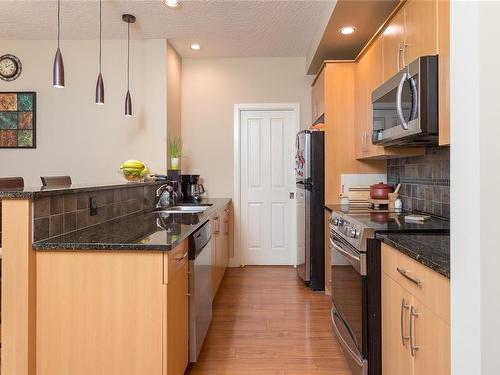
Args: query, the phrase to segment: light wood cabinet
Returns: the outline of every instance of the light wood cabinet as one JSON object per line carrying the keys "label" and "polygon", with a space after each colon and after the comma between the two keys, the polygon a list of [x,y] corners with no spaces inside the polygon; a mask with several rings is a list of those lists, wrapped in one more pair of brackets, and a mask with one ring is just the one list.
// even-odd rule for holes
{"label": "light wood cabinet", "polygon": [[[389,246],[382,244],[382,362],[384,375],[425,375],[429,374],[446,375],[451,374],[450,339],[449,280],[413,260]],[[410,281],[401,274],[398,269],[408,274],[413,280],[420,280],[420,284]]]}
{"label": "light wood cabinet", "polygon": [[405,13],[403,7],[394,17],[383,32],[380,38],[382,42],[383,54],[383,80],[385,81],[398,72],[403,66],[403,57],[405,41]]}
{"label": "light wood cabinet", "polygon": [[414,363],[414,375],[420,375],[434,374],[439,375],[449,375],[451,372],[450,337],[450,324],[439,317],[432,311],[421,301],[415,298],[412,305],[417,315],[413,318],[414,344],[419,349],[415,352]]}
{"label": "light wood cabinet", "polygon": [[439,145],[448,145],[451,143],[450,134],[450,0],[438,0],[438,50],[439,56],[438,60],[439,100]]}
{"label": "light wood cabinet", "polygon": [[382,373],[385,375],[399,375],[403,374],[408,375],[412,374],[412,359],[409,353],[409,329],[408,322],[410,306],[413,302],[411,294],[403,288],[387,275],[382,272],[381,288],[382,286],[382,351],[383,355],[382,366]]}
{"label": "light wood cabinet", "polygon": [[312,117],[312,124],[324,113],[325,107],[325,97],[324,74],[324,70],[322,70],[319,75],[316,79],[312,87],[311,93]]}
{"label": "light wood cabinet", "polygon": [[221,283],[226,269],[229,263],[231,251],[232,225],[231,227],[232,219],[230,204],[227,204],[223,209],[215,214],[211,219],[212,229],[212,298],[213,300]]}
{"label": "light wood cabinet", "polygon": [[36,275],[36,373],[40,375],[94,374],[119,375],[152,374],[183,375],[188,362],[188,256],[184,257],[188,246],[185,242],[171,252],[67,251],[36,252]]}
{"label": "light wood cabinet", "polygon": [[184,260],[174,260],[181,265],[175,269],[177,270],[170,275],[168,284],[164,287],[166,307],[166,314],[164,317],[164,329],[166,328],[164,335],[164,340],[163,355],[166,360],[166,364],[163,368],[163,375],[183,375],[188,364],[189,314],[188,279],[188,261],[186,257]]}
{"label": "light wood cabinet", "polygon": [[356,161],[354,143],[356,137],[355,120],[355,82],[356,64],[351,62],[337,62],[324,64],[325,107],[325,202],[336,204],[340,203],[340,194],[342,193],[341,174],[370,173],[384,173],[386,169],[385,161]]}
{"label": "light wood cabinet", "polygon": [[405,4],[393,18],[382,33],[381,38],[383,43],[384,75],[383,74],[384,81],[390,78],[400,70],[420,56],[429,55],[434,55],[438,53],[438,0],[408,0]]}
{"label": "light wood cabinet", "polygon": [[371,97],[372,93],[377,87],[383,83],[383,63],[384,59],[382,45],[382,40],[379,38],[368,48],[363,56],[356,62],[355,95],[355,125],[356,133],[354,139],[355,156],[357,160],[368,159],[382,159],[395,157],[424,155],[426,149],[422,147],[386,147],[372,144],[372,101]]}
{"label": "light wood cabinet", "polygon": [[405,17],[405,49],[403,55],[404,60],[402,66],[410,63],[420,56],[433,55],[438,54],[438,27],[437,12],[438,0],[408,0],[404,9]]}
{"label": "light wood cabinet", "polygon": [[331,211],[324,209],[324,222],[325,242],[324,240],[325,246],[325,250],[324,254],[325,258],[325,294],[330,296],[332,292],[331,288],[332,276],[331,262],[330,239],[330,233],[329,220],[331,215]]}

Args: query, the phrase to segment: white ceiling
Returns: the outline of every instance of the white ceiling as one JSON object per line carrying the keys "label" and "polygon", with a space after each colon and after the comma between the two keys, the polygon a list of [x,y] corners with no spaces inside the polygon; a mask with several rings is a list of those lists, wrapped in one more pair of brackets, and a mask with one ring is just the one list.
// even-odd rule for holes
{"label": "white ceiling", "polygon": [[[162,0],[150,1],[133,0],[124,1],[103,0],[103,39],[123,39],[126,35],[126,27],[121,18],[122,13],[130,13],[138,18],[131,31],[133,39],[169,39],[174,46],[183,57],[253,57],[306,56],[323,32],[333,9],[336,0],[305,0],[297,1],[279,0],[243,1],[239,0],[183,1],[182,7],[173,9],[164,6]],[[54,39],[56,35],[56,9],[57,1],[27,0],[0,0],[0,39],[8,40],[27,39]],[[63,39],[94,39],[98,37],[98,0],[62,0],[61,11],[61,31]],[[203,48],[199,51],[192,51],[189,47],[192,42],[200,43]]]}

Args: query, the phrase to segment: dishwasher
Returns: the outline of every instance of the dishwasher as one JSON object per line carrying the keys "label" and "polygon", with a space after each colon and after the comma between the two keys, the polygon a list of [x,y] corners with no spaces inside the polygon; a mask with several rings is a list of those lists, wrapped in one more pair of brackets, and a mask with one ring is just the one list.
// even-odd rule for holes
{"label": "dishwasher", "polygon": [[196,362],[202,347],[212,319],[212,275],[211,268],[212,258],[211,237],[212,233],[210,221],[209,221],[189,237],[189,292],[190,296],[189,311],[189,362]]}

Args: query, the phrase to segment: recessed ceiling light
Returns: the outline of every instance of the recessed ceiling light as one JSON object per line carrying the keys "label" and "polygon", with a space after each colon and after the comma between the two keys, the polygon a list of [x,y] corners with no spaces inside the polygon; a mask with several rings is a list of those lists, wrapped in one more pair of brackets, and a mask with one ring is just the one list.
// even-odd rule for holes
{"label": "recessed ceiling light", "polygon": [[192,50],[200,50],[201,48],[200,44],[194,43],[192,44],[190,45],[192,46],[190,46]]}
{"label": "recessed ceiling light", "polygon": [[343,35],[349,35],[355,32],[356,30],[357,29],[353,26],[346,26],[339,29],[339,33]]}
{"label": "recessed ceiling light", "polygon": [[165,6],[166,4],[169,8],[170,7],[174,8],[179,6],[180,4],[181,3],[177,0],[164,0]]}

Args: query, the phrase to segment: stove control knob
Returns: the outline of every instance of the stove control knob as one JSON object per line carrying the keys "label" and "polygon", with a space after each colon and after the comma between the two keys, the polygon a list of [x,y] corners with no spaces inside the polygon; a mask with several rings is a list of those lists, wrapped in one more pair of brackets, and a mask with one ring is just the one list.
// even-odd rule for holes
{"label": "stove control knob", "polygon": [[355,228],[350,228],[349,235],[351,238],[355,238],[357,236],[357,232]]}
{"label": "stove control knob", "polygon": [[339,220],[338,218],[334,218],[332,222],[334,226],[338,226],[339,224]]}

